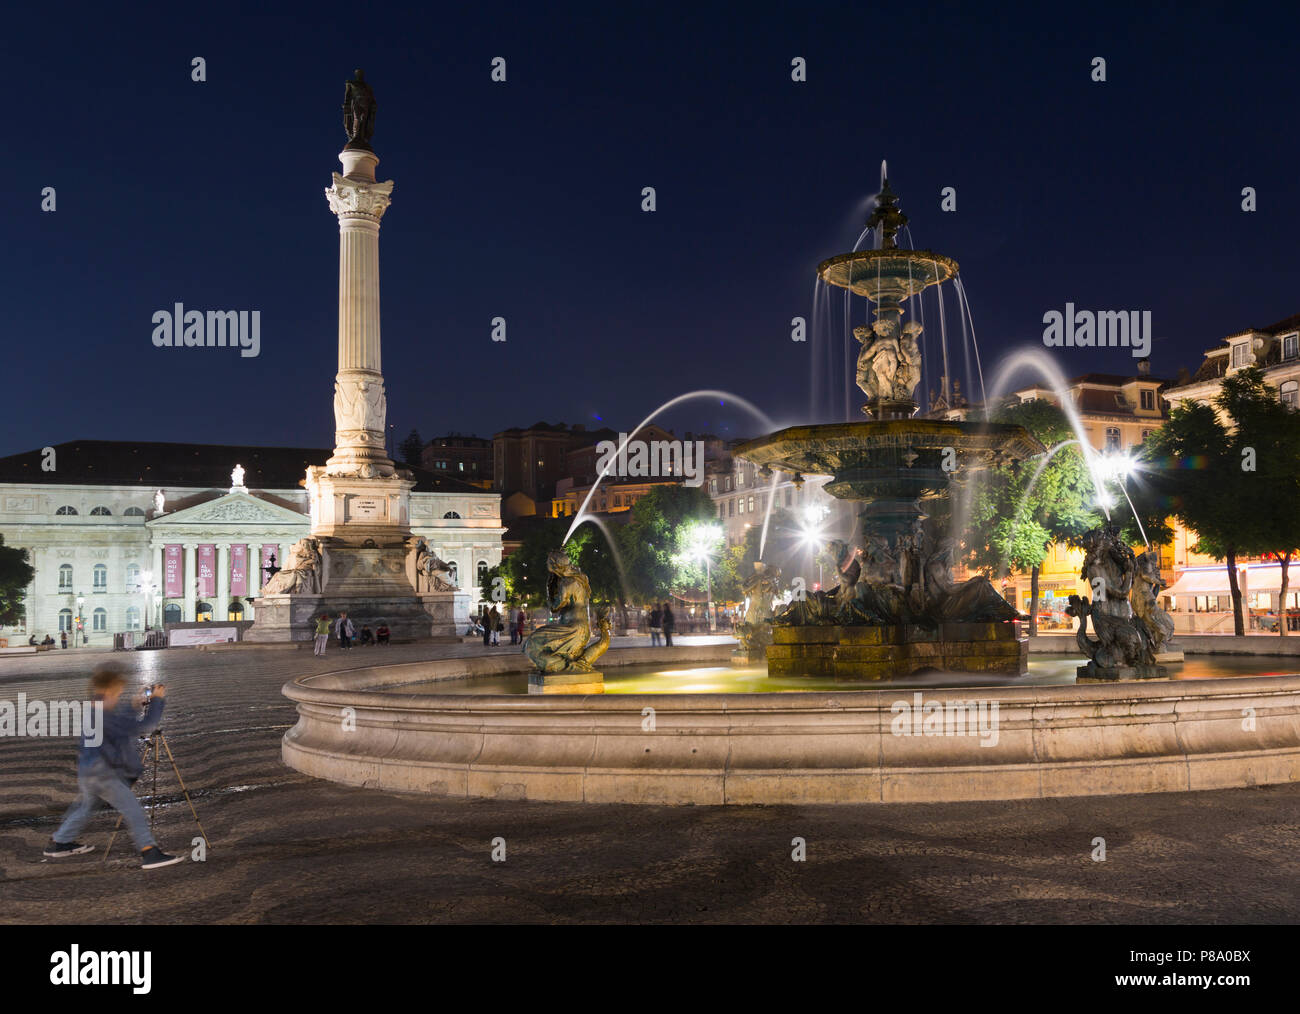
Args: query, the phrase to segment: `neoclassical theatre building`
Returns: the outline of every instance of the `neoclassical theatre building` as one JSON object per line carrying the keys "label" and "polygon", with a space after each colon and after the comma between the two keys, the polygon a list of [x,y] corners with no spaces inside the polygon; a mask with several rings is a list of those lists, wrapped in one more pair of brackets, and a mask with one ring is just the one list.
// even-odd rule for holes
{"label": "neoclassical theatre building", "polygon": [[[254,599],[269,576],[263,568],[284,561],[291,544],[310,535],[309,497],[302,483],[309,465],[324,465],[330,450],[78,440],[0,459],[0,531],[7,546],[27,549],[35,574],[26,599],[26,622],[0,631],[0,637],[19,638],[77,630],[78,620],[90,644],[110,645],[114,634],[166,623],[255,619]],[[500,497],[450,477],[413,469],[417,483],[410,500],[412,534],[424,537],[437,555],[454,566],[458,584],[478,601],[478,575],[502,560]]]}

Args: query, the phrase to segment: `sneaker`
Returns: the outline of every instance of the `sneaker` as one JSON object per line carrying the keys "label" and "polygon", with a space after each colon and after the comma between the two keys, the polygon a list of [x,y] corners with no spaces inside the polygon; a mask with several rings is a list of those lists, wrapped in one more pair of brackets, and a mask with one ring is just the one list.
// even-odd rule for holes
{"label": "sneaker", "polygon": [[44,856],[50,858],[60,858],[88,853],[94,850],[94,846],[74,842],[68,843],[62,843],[52,840],[43,852]]}
{"label": "sneaker", "polygon": [[153,846],[142,851],[142,869],[158,868],[180,863],[185,861],[185,856],[170,856],[157,847]]}

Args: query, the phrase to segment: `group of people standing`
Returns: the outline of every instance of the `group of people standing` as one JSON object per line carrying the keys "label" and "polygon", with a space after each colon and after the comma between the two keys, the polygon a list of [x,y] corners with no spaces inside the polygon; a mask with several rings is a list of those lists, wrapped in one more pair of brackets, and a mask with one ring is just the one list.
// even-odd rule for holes
{"label": "group of people standing", "polygon": [[[314,655],[324,656],[330,634],[334,634],[341,649],[350,649],[358,636],[355,625],[344,610],[333,620],[324,612],[315,619],[314,636]],[[363,624],[358,642],[365,647],[375,644],[386,645],[390,643],[391,632],[387,624],[382,623],[372,632],[368,625]]]}
{"label": "group of people standing", "polygon": [[648,625],[651,639],[651,646],[673,646],[672,638],[675,627],[675,618],[670,603],[665,602],[660,605],[656,604],[650,612]]}
{"label": "group of people standing", "polygon": [[510,634],[510,645],[521,645],[525,636],[527,621],[527,615],[522,605],[512,612],[508,607],[504,610],[495,605],[477,620],[472,620],[469,634],[481,634],[484,646],[500,646],[500,634],[508,627]]}

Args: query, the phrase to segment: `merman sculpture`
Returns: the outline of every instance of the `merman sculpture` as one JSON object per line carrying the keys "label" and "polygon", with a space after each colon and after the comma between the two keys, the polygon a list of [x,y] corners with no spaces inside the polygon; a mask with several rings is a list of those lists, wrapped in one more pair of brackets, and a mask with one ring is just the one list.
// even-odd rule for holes
{"label": "merman sculpture", "polygon": [[594,663],[608,650],[611,628],[608,609],[600,609],[597,615],[598,638],[592,642],[589,615],[590,585],[586,576],[572,561],[562,548],[550,552],[547,559],[548,575],[546,597],[548,608],[557,616],[552,622],[538,628],[524,642],[524,653],[536,669],[529,676],[529,693],[603,693],[603,674],[594,670]]}
{"label": "merman sculpture", "polygon": [[[1168,672],[1156,663],[1151,641],[1135,622],[1129,598],[1137,566],[1134,554],[1113,526],[1105,526],[1086,533],[1081,541],[1085,556],[1079,576],[1093,588],[1093,597],[1070,595],[1066,613],[1080,619],[1076,636],[1078,647],[1090,658],[1088,664],[1077,669],[1077,679],[1108,680],[1164,677]],[[1088,637],[1089,616],[1096,636],[1095,640]]]}
{"label": "merman sculpture", "polygon": [[1148,550],[1136,557],[1133,586],[1130,592],[1130,605],[1140,631],[1149,643],[1156,663],[1184,661],[1183,649],[1172,641],[1175,627],[1173,619],[1159,606],[1158,595],[1168,585],[1161,576],[1158,557]]}

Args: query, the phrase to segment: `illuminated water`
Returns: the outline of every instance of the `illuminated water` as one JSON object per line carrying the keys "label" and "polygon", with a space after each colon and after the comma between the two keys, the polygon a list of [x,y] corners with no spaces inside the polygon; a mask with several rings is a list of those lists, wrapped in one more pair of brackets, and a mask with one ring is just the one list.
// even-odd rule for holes
{"label": "illuminated water", "polygon": [[[604,672],[607,694],[787,692],[841,690],[968,688],[1005,686],[1061,685],[1074,683],[1076,667],[1087,661],[1081,657],[1038,656],[1029,660],[1029,673],[1020,677],[936,672],[916,675],[901,681],[869,681],[857,682],[823,679],[769,677],[764,666],[735,667],[728,665],[688,665],[678,668],[653,665],[611,667]],[[1180,664],[1169,664],[1170,679],[1198,679],[1295,674],[1300,668],[1295,658],[1264,656],[1198,656]],[[448,679],[385,687],[386,692],[430,694],[527,694],[527,675],[522,673],[506,676]]]}

